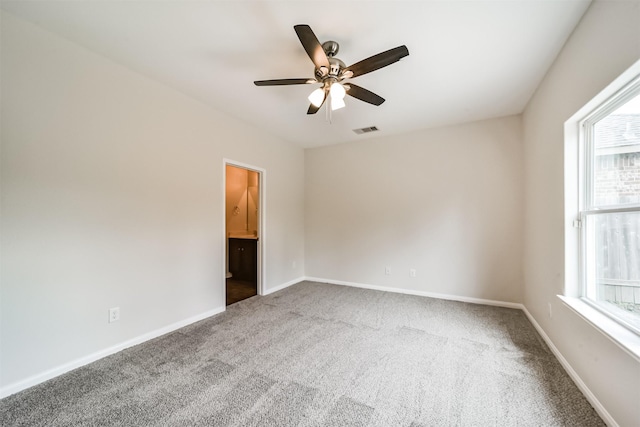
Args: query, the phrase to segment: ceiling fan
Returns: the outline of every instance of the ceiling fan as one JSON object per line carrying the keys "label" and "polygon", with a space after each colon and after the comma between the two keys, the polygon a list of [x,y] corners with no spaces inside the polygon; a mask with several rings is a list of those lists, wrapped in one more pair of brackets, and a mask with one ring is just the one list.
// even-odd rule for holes
{"label": "ceiling fan", "polygon": [[335,57],[339,49],[338,43],[334,41],[320,43],[309,25],[295,25],[294,29],[300,41],[315,66],[314,78],[297,78],[253,81],[256,86],[273,86],[322,83],[321,87],[313,91],[309,97],[310,104],[307,114],[315,114],[328,99],[328,111],[339,109],[345,106],[344,99],[345,95],[349,95],[360,100],[377,106],[382,104],[385,99],[366,89],[349,82],[343,84],[345,81],[390,65],[409,55],[407,47],[403,45],[372,56],[347,67],[344,62]]}

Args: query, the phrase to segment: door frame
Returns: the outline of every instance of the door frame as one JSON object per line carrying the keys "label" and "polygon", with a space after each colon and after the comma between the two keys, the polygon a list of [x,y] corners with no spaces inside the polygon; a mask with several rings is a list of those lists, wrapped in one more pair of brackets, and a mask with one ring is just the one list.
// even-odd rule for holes
{"label": "door frame", "polygon": [[222,178],[222,208],[223,212],[222,219],[222,228],[223,232],[222,247],[222,269],[223,297],[222,301],[226,301],[226,288],[227,256],[228,238],[226,230],[226,167],[231,166],[248,170],[258,173],[259,179],[258,200],[258,229],[257,252],[257,295],[264,295],[264,286],[266,274],[266,266],[263,260],[266,247],[266,214],[265,210],[266,202],[266,169],[245,163],[226,158],[223,158]]}

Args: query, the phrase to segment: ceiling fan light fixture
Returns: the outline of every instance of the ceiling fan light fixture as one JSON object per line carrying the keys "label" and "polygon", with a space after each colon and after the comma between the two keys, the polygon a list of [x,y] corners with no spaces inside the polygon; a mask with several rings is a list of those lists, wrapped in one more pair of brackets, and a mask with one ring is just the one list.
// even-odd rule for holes
{"label": "ceiling fan light fixture", "polygon": [[335,111],[335,110],[343,108],[346,106],[344,99],[340,98],[336,98],[332,97],[331,100],[331,110]]}
{"label": "ceiling fan light fixture", "polygon": [[[344,87],[340,83],[334,82],[331,86],[330,90],[330,94],[332,99],[332,101],[336,101],[338,99],[343,100],[346,94],[346,91]],[[341,103],[344,104],[344,102]]]}
{"label": "ceiling fan light fixture", "polygon": [[344,98],[346,94],[367,103],[378,106],[385,102],[384,98],[368,90],[349,82],[345,87],[339,82],[372,72],[392,64],[409,55],[409,51],[405,45],[399,46],[369,57],[347,67],[344,62],[335,56],[338,52],[339,46],[337,42],[329,41],[321,44],[308,24],[293,25],[295,31],[302,46],[313,63],[314,67],[314,78],[297,78],[262,80],[253,81],[256,86],[269,86],[294,85],[318,83],[322,84],[322,88],[315,90],[307,97],[311,104],[307,110],[307,114],[316,114],[325,102],[327,103],[326,113],[330,122],[331,111],[345,107]]}
{"label": "ceiling fan light fixture", "polygon": [[325,95],[323,88],[319,88],[315,90],[309,95],[308,100],[316,107],[320,107],[324,101]]}

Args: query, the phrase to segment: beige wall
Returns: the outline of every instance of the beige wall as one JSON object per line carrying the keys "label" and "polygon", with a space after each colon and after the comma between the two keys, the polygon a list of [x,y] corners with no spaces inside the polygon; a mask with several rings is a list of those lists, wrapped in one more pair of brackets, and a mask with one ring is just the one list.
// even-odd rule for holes
{"label": "beige wall", "polygon": [[[2,101],[1,228],[2,232],[0,386],[4,388],[175,323],[224,308],[224,159],[230,159],[259,167],[266,171],[265,287],[267,291],[301,277],[304,269],[303,224],[303,150],[221,113],[23,21],[2,12]],[[121,318],[118,323],[107,324],[108,308],[120,306]]]}
{"label": "beige wall", "polygon": [[[592,4],[540,86],[523,114],[525,174],[525,305],[586,385],[620,426],[637,425],[640,418],[640,363],[623,351],[563,305],[555,295],[563,293],[565,272],[564,265],[564,226],[564,210],[563,178],[564,122],[640,57],[640,1],[597,1]],[[548,304],[551,304],[553,317],[549,316]]]}
{"label": "beige wall", "polygon": [[[414,291],[511,302],[522,302],[521,252],[522,248],[522,166],[521,123],[519,117],[507,117],[385,138],[367,139],[360,142],[305,150],[306,198],[306,275],[313,277]],[[416,269],[416,277],[410,277],[409,269]],[[385,275],[385,266],[391,267],[391,275]]]}

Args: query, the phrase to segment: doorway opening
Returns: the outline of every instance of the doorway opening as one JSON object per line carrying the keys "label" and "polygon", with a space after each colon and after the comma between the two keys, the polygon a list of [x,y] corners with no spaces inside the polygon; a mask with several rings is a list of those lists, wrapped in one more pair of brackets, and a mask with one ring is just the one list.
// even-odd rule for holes
{"label": "doorway opening", "polygon": [[260,247],[261,223],[261,184],[263,171],[243,165],[225,162],[225,298],[227,306],[256,295],[260,293],[260,266],[261,252]]}

